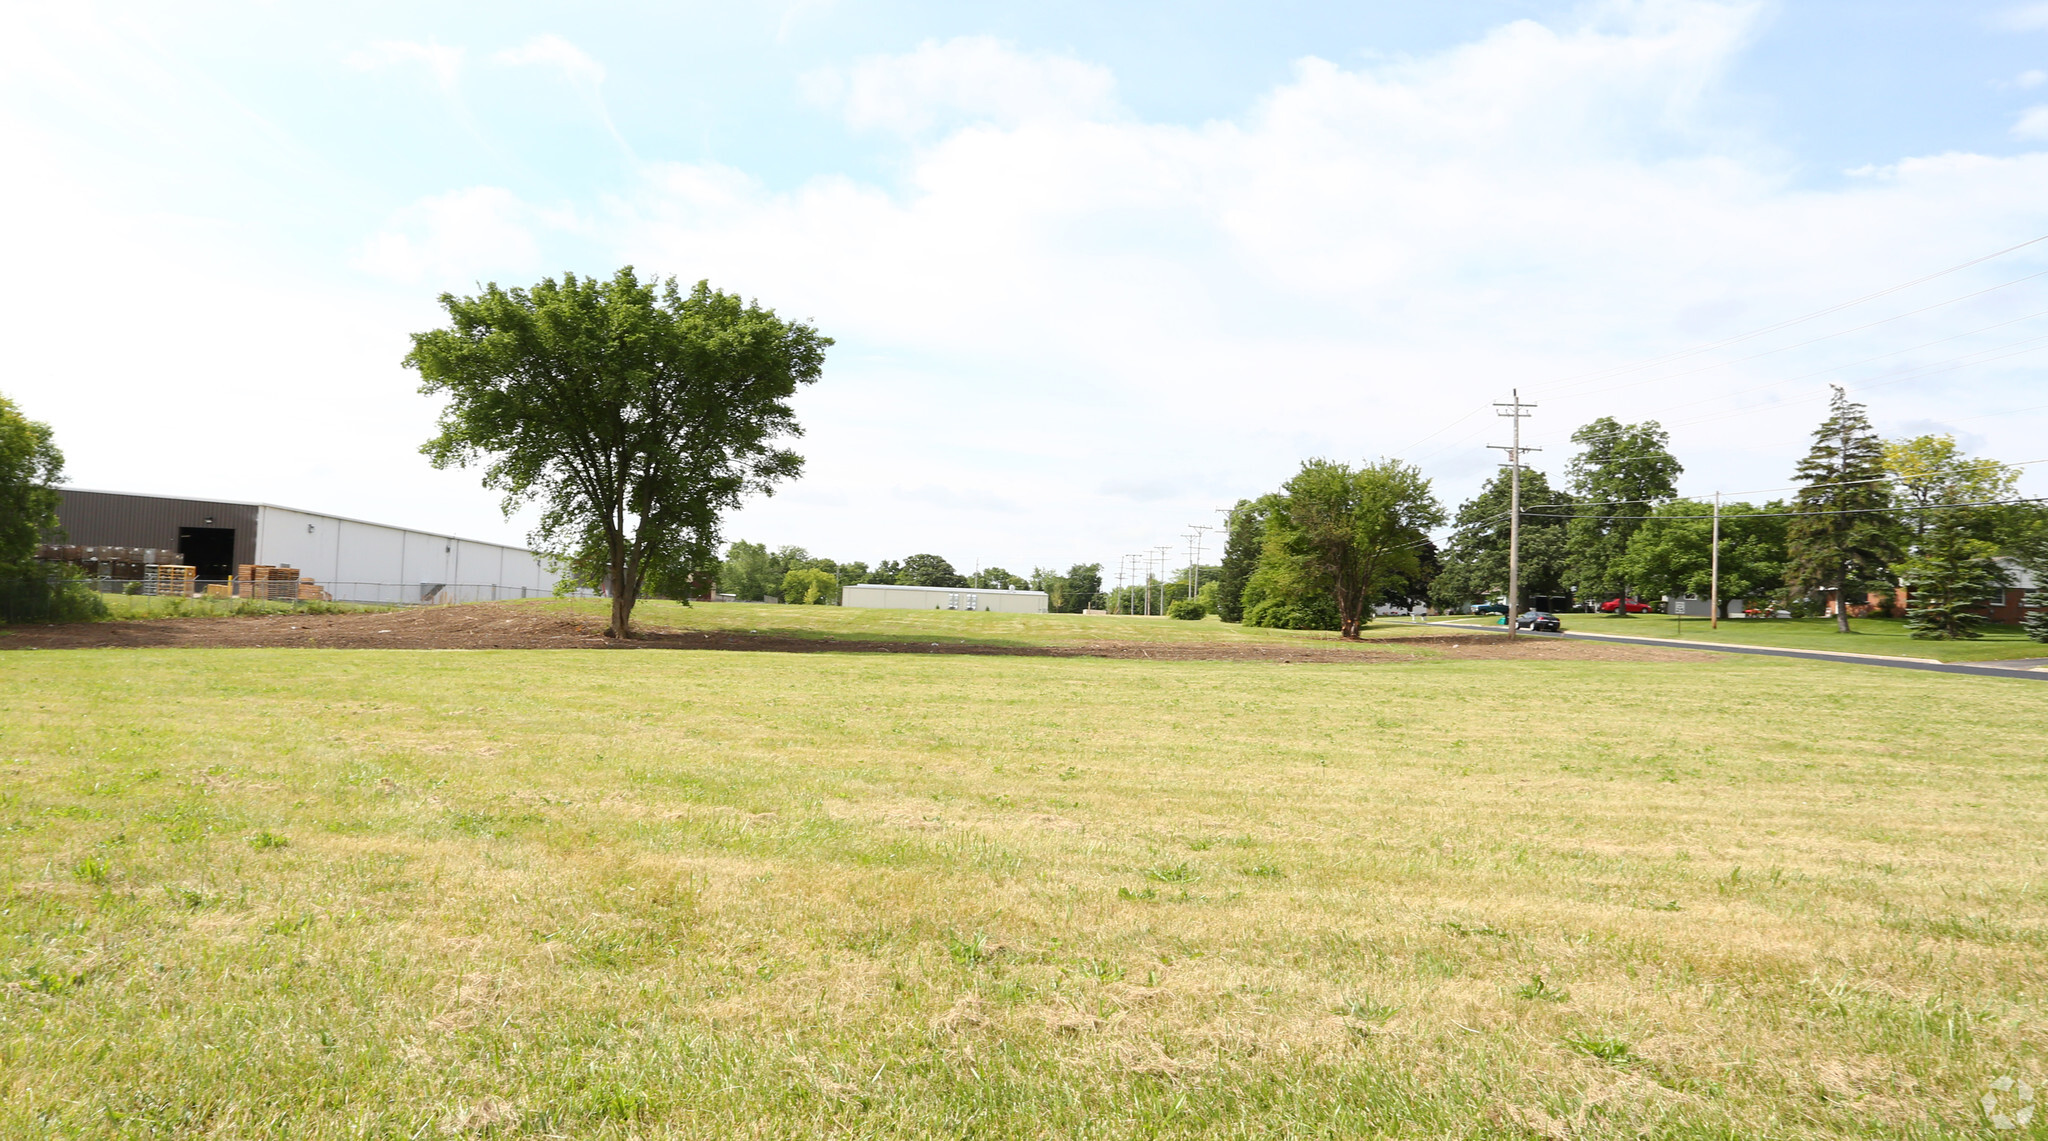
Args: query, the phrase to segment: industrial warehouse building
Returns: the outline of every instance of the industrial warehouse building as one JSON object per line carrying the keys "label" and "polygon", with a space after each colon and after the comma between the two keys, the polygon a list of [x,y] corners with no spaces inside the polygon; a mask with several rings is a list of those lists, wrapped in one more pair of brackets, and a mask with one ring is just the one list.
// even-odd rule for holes
{"label": "industrial warehouse building", "polygon": [[843,587],[841,605],[849,607],[983,611],[1019,613],[1048,613],[1050,596],[1042,591],[860,584]]}
{"label": "industrial warehouse building", "polygon": [[341,601],[384,602],[470,601],[550,595],[559,579],[547,559],[529,550],[260,503],[183,499],[157,495],[62,489],[59,520],[66,546],[88,548],[152,548],[175,553],[201,583],[231,582],[248,565],[287,567],[316,582],[326,597]]}

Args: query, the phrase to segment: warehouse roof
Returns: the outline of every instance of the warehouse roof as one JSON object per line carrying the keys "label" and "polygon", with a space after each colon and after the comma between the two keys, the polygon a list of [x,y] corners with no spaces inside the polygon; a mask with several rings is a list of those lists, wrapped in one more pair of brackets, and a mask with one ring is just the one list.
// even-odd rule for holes
{"label": "warehouse roof", "polygon": [[64,485],[57,488],[61,493],[70,493],[183,501],[237,507],[263,507],[362,525],[405,531],[484,546],[494,546],[534,553],[530,548],[500,541],[471,539],[428,528],[368,520],[339,515],[329,512],[256,501],[232,500],[212,497],[82,488]]}

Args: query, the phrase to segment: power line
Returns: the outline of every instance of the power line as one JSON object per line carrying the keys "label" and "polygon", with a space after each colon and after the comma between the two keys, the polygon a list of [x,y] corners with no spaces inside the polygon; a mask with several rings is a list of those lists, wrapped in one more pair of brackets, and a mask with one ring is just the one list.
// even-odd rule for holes
{"label": "power line", "polygon": [[[1897,512],[1939,510],[1987,506],[2014,506],[2048,502],[2048,497],[2036,497],[1963,503],[1924,505],[1898,505],[1881,508],[1867,508],[1815,511],[1743,512],[1735,517],[1746,518],[1837,515],[1854,514],[1888,514]],[[1620,516],[1603,514],[1596,517],[1604,521],[1648,520],[1670,520],[1689,518],[1685,516],[1660,515]],[[1536,517],[1569,519],[1589,517],[1578,515],[1526,513]]]}

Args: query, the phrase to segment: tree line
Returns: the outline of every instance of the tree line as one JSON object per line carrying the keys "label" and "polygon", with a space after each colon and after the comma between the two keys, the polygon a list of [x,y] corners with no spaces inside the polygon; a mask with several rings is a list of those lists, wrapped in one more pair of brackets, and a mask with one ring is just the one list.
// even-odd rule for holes
{"label": "tree line", "polygon": [[[1817,599],[1830,600],[1843,633],[1853,606],[1903,618],[1918,638],[1980,637],[1985,607],[2015,581],[2014,567],[2048,580],[2048,508],[2015,496],[2018,468],[1964,453],[1949,435],[1927,435],[1886,441],[1873,430],[1865,408],[1836,387],[1828,414],[1796,470],[1791,498],[1720,503],[1719,596],[1802,613]],[[1396,460],[1354,469],[1314,459],[1277,492],[1236,504],[1212,606],[1226,620],[1254,625],[1337,630],[1351,637],[1376,605],[1428,602],[1446,611],[1503,598],[1509,585],[1510,475],[1503,469],[1450,516],[1450,535],[1440,549],[1425,532],[1445,521],[1426,480]],[[1666,594],[1707,596],[1713,568],[1714,502],[1676,494],[1682,468],[1657,421],[1625,424],[1604,416],[1578,429],[1561,485],[1533,467],[1522,469],[1521,598],[1552,596],[1591,602]],[[2048,590],[2027,597],[2024,625],[2031,636],[2048,641]]]}
{"label": "tree line", "polygon": [[699,596],[712,587],[741,601],[760,601],[773,597],[787,603],[835,604],[845,586],[864,584],[899,585],[994,590],[1039,590],[1047,593],[1051,612],[1078,613],[1102,602],[1100,564],[1077,564],[1064,571],[1035,567],[1027,578],[997,566],[962,574],[945,557],[928,553],[913,554],[900,560],[884,559],[871,565],[863,561],[840,561],[818,556],[797,545],[770,549],[764,544],[742,540],[729,544],[721,558],[703,572],[683,575],[680,580],[663,580],[656,592],[679,598]]}

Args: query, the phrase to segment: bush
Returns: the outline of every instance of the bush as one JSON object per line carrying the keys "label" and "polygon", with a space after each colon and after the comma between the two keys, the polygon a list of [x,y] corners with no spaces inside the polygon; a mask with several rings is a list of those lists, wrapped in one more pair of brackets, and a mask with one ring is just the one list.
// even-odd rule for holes
{"label": "bush", "polygon": [[1173,619],[1190,620],[1200,620],[1206,617],[1207,609],[1202,602],[1183,598],[1174,600],[1167,605],[1166,616]]}
{"label": "bush", "polygon": [[1243,625],[1254,627],[1306,630],[1339,630],[1341,625],[1334,600],[1321,598],[1301,603],[1292,603],[1279,599],[1265,599],[1245,610]]}
{"label": "bush", "polygon": [[0,580],[0,623],[48,623],[94,621],[108,617],[107,607],[97,592],[83,581],[62,577],[30,576]]}

